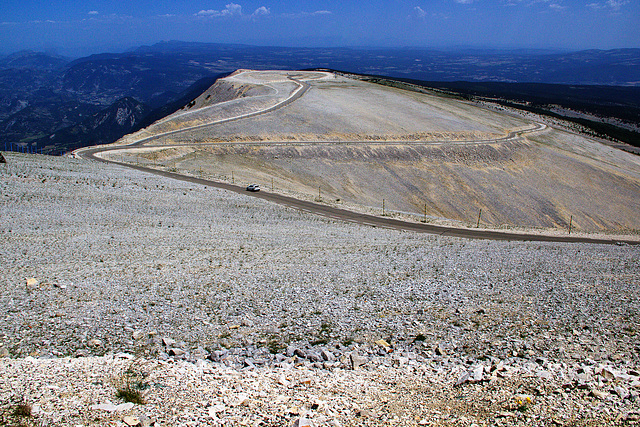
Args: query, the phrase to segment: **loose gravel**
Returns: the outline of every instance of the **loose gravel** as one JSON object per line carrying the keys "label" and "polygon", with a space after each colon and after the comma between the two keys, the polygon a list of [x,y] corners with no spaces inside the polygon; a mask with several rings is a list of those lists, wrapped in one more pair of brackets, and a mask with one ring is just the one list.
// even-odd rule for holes
{"label": "loose gravel", "polygon": [[[640,249],[634,246],[478,241],[406,233],[332,221],[244,196],[146,174],[121,167],[71,159],[9,153],[0,168],[0,305],[5,309],[0,321],[0,425],[466,425],[634,425],[640,422],[639,308]],[[146,404],[126,403],[115,394],[124,387],[140,392]],[[15,411],[28,406],[30,417]]]}

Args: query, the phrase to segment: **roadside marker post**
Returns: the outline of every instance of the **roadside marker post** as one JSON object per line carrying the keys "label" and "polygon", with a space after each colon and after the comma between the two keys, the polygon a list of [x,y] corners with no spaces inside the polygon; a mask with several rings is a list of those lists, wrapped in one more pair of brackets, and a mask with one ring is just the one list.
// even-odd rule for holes
{"label": "roadside marker post", "polygon": [[481,218],[482,210],[481,208],[479,211],[477,222],[476,228],[479,228],[479,223]]}
{"label": "roadside marker post", "polygon": [[572,226],[572,215],[570,216],[570,220],[568,234],[571,234]]}

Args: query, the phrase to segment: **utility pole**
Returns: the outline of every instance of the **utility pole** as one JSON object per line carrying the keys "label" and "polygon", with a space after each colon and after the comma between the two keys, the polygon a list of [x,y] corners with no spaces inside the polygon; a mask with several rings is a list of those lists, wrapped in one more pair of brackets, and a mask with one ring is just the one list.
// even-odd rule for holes
{"label": "utility pole", "polygon": [[572,215],[570,216],[570,220],[568,234],[571,234],[572,226]]}
{"label": "utility pole", "polygon": [[482,210],[481,208],[479,211],[477,222],[476,228],[479,228],[479,223],[481,218]]}
{"label": "utility pole", "polygon": [[382,199],[382,216],[385,216],[385,199]]}

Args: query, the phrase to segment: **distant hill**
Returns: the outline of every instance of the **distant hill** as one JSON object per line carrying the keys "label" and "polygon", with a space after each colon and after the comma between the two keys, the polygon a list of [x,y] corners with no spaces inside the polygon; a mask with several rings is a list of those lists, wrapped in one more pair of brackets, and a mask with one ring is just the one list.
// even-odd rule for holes
{"label": "distant hill", "polygon": [[53,70],[60,69],[71,60],[61,56],[51,55],[44,53],[31,51],[27,50],[18,52],[5,57],[0,58],[0,68],[7,69],[15,68],[20,69],[25,69]]}
{"label": "distant hill", "polygon": [[[148,111],[166,111],[169,104],[176,110],[175,102],[183,98],[199,81],[228,73],[240,68],[263,69],[294,69],[327,68],[399,78],[436,81],[499,82],[528,82],[578,85],[640,86],[640,49],[594,50],[575,52],[468,50],[451,51],[419,49],[296,48],[194,43],[171,41],[140,47],[125,53],[93,55],[71,61],[67,58],[42,53],[25,51],[0,58],[0,130],[4,130],[0,145],[7,143],[12,149],[57,153],[66,145],[75,146],[76,142],[57,142],[55,146],[39,145],[57,138],[47,138],[64,128],[79,125],[90,115],[106,109],[123,98],[132,98],[148,107]],[[103,140],[98,137],[86,140]]]}
{"label": "distant hill", "polygon": [[150,113],[151,108],[127,96],[117,101],[106,109],[93,114],[78,124],[60,130],[51,135],[36,141],[38,146],[47,146],[51,153],[58,149],[62,152],[86,146],[110,143],[118,139],[124,135],[136,129],[141,120]]}

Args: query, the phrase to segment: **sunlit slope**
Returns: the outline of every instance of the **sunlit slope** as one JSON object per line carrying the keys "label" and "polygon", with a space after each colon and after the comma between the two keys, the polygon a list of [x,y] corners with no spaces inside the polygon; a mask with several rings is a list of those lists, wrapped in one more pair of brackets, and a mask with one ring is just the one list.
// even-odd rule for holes
{"label": "sunlit slope", "polygon": [[[158,122],[136,135],[137,139],[210,123],[216,126],[202,127],[186,133],[172,134],[152,140],[152,144],[195,143],[229,141],[361,141],[392,140],[415,141],[488,139],[506,135],[509,131],[527,126],[526,122],[455,100],[376,85],[327,73],[311,72],[264,72],[244,71],[220,80],[190,106]],[[309,85],[303,96],[282,108],[244,120],[221,121],[265,110],[284,101],[300,89],[300,83]]]}
{"label": "sunlit slope", "polygon": [[[273,179],[275,190],[332,203],[352,203],[381,209],[384,198],[386,212],[409,212],[422,219],[426,211],[428,221],[443,218],[475,224],[482,209],[481,223],[488,226],[566,228],[570,221],[575,229],[585,231],[624,231],[640,229],[640,157],[611,148],[591,139],[553,128],[544,128],[531,121],[448,98],[380,86],[323,73],[241,72],[219,82],[192,105],[142,132],[128,137],[129,143],[155,134],[159,137],[142,141],[147,147],[139,156],[144,163],[243,183],[258,182],[269,190]],[[538,131],[520,134],[516,132],[537,127]]]}

